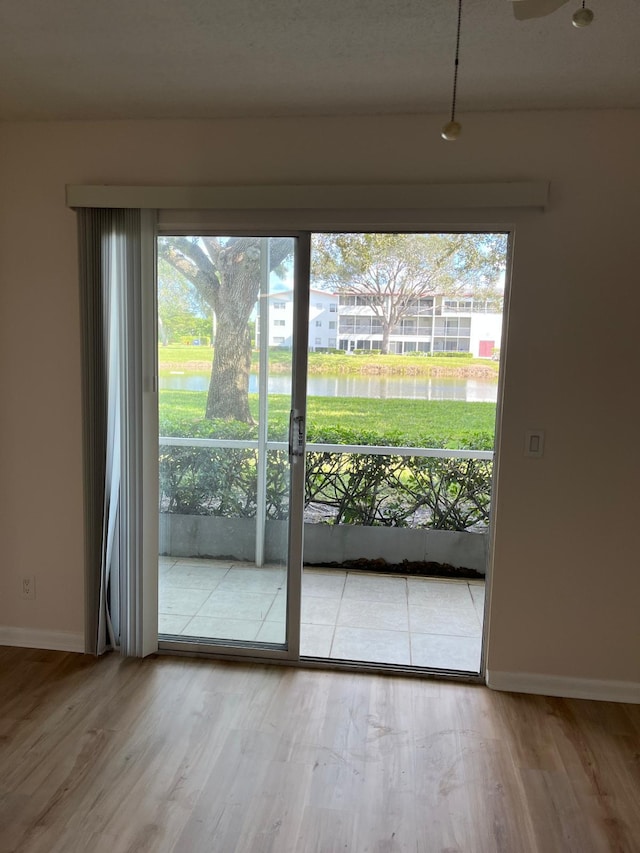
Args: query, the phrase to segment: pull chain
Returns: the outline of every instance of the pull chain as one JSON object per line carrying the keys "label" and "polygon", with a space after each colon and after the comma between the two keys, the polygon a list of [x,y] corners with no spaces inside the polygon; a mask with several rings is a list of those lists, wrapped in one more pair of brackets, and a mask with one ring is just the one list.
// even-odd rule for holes
{"label": "pull chain", "polygon": [[[456,43],[454,67],[454,75],[452,99],[451,122],[455,121],[455,115],[457,95],[457,86],[459,62],[460,34],[461,30],[461,20],[462,0],[459,0],[458,5],[458,15],[457,26]],[[583,6],[585,1],[583,0]]]}
{"label": "pull chain", "polygon": [[451,141],[457,139],[461,130],[461,126],[455,119],[457,99],[457,92],[460,46],[461,24],[462,0],[458,0],[458,7],[457,26],[453,84],[451,114],[450,120],[442,129],[441,135],[444,140]]}

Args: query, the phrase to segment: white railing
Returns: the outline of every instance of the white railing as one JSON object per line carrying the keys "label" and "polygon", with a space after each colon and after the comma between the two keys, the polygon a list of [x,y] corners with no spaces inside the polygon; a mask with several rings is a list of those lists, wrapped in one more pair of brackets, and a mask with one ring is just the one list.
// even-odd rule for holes
{"label": "white railing", "polygon": [[[493,460],[494,451],[436,448],[403,447],[380,445],[359,445],[316,443],[306,443],[305,449],[307,453],[317,452],[331,454],[354,454],[409,457],[430,457],[460,459]],[[256,450],[264,468],[266,462],[266,451],[288,451],[288,442],[280,441],[249,439],[222,439],[160,436],[159,446],[215,448],[222,449],[247,449]],[[258,512],[256,518],[256,552],[255,561],[258,566],[263,564],[265,549],[266,517],[264,512]],[[266,477],[258,477],[258,492],[256,496],[258,506],[266,506]]]}
{"label": "white railing", "polygon": [[[402,447],[390,446],[333,444],[323,443],[306,443],[305,452],[322,452],[340,454],[358,454],[400,456],[413,457],[429,457],[492,460],[494,455],[493,451],[435,448]],[[238,440],[230,439],[163,437],[159,439],[160,446],[183,446],[246,449],[259,449],[259,443],[257,439]],[[288,450],[287,442],[268,440],[265,446],[267,450]]]}

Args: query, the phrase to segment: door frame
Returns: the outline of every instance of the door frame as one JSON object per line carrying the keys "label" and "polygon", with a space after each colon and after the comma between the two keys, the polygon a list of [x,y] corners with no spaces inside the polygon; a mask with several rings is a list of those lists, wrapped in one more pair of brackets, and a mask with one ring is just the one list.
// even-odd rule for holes
{"label": "door frame", "polygon": [[[158,638],[157,651],[181,654],[294,663],[300,661],[300,636],[305,472],[306,379],[307,375],[311,237],[311,231],[240,229],[181,228],[158,231],[154,237],[173,235],[275,238],[281,237],[294,239],[293,309],[294,313],[292,359],[291,417],[290,432],[295,418],[302,418],[302,443],[298,453],[291,453],[291,434],[289,441],[289,468],[290,472],[287,550],[287,596],[284,644],[268,643],[261,644],[254,641],[236,641],[225,639],[204,642],[194,638],[179,641]],[[157,448],[158,430],[153,439]],[[157,351],[157,333],[154,347]],[[154,279],[154,292],[158,282]]]}
{"label": "door frame", "polygon": [[[162,234],[275,237],[292,237],[297,239],[296,265],[294,279],[294,298],[304,294],[305,305],[294,316],[294,362],[299,365],[293,388],[306,407],[306,379],[310,278],[311,238],[314,233],[358,233],[362,232],[397,233],[481,233],[500,232],[508,234],[502,327],[501,362],[498,385],[489,541],[485,579],[485,601],[482,630],[480,668],[479,674],[391,664],[318,659],[300,656],[300,625],[302,582],[302,510],[294,538],[294,546],[300,553],[299,562],[292,550],[290,523],[287,581],[287,642],[284,646],[238,643],[218,644],[160,641],[157,649],[163,653],[235,660],[251,660],[317,668],[399,674],[452,679],[475,683],[485,683],[487,643],[490,625],[491,583],[495,545],[495,513],[500,455],[505,370],[516,222],[496,219],[486,213],[477,217],[455,215],[448,219],[439,212],[431,218],[422,211],[404,221],[374,210],[345,217],[342,211],[332,210],[322,214],[288,210],[283,218],[271,211],[242,211],[242,220],[262,222],[261,227],[223,228],[224,211],[211,208],[211,224],[195,223],[176,227],[174,222],[157,228],[156,237]],[[301,465],[296,467],[298,488],[304,493],[304,457]],[[285,221],[285,228],[265,228],[263,223],[273,217],[276,223]],[[295,219],[300,220],[300,228],[286,228]],[[303,281],[296,292],[297,275]],[[292,559],[296,560],[296,571],[291,571]],[[301,511],[304,503],[298,500],[298,507]]]}

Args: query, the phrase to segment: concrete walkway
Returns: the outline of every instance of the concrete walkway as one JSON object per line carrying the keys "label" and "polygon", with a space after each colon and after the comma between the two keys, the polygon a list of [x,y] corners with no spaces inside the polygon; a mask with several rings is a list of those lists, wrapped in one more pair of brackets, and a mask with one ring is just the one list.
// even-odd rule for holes
{"label": "concrete walkway", "polygon": [[[408,665],[473,672],[479,672],[485,582],[435,579],[320,568],[304,568],[301,625],[301,655],[308,657]],[[162,557],[160,563],[159,630],[161,634],[275,643],[283,643],[285,634],[286,574],[282,567],[269,566],[257,568],[252,564],[227,561]]]}

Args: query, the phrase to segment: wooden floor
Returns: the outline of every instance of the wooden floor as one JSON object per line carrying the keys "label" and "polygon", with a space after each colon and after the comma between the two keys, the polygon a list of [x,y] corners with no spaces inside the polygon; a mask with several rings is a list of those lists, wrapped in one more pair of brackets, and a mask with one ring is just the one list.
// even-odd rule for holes
{"label": "wooden floor", "polygon": [[127,851],[245,853],[401,853],[477,853],[640,851],[640,706],[495,693],[482,687],[420,679],[171,658],[123,660],[114,655],[98,660],[74,654],[0,648],[0,851],[27,853],[123,853]]}

